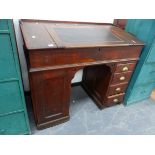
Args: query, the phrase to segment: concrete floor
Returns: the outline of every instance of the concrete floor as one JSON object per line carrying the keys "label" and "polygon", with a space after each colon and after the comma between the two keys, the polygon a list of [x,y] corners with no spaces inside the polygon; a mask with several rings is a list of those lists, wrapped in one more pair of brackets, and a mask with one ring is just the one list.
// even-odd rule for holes
{"label": "concrete floor", "polygon": [[29,107],[29,114],[31,131],[33,135],[125,135],[136,134],[140,135],[147,134],[155,134],[155,102],[151,99],[145,100],[139,103],[129,106],[126,107],[122,104],[107,108],[103,110],[99,110],[92,100],[85,92],[80,86],[77,86],[72,88],[72,92],[70,108],[70,121],[67,122],[59,125],[42,130],[37,130],[34,121],[33,114],[31,106],[27,106]]}

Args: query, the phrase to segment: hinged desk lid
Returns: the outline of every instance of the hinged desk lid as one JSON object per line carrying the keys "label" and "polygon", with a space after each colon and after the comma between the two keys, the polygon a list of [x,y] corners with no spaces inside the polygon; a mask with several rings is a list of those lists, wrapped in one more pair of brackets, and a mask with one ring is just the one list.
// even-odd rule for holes
{"label": "hinged desk lid", "polygon": [[139,41],[138,39],[126,32],[112,25],[102,24],[89,24],[81,23],[67,22],[61,23],[63,22],[46,21],[26,20],[22,20],[21,23],[21,28],[26,47],[26,48],[30,50],[37,49],[41,49],[62,48],[75,48],[96,47],[120,46],[139,45],[143,45],[143,42]]}

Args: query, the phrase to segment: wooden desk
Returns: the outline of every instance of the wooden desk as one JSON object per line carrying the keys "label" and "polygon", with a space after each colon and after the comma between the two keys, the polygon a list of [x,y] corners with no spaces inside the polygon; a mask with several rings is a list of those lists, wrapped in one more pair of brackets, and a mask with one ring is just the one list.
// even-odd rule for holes
{"label": "wooden desk", "polygon": [[69,108],[71,89],[71,82],[76,72],[80,69],[84,69],[82,85],[87,92],[94,100],[98,107],[102,109],[107,106],[111,106],[123,102],[123,98],[131,76],[144,44],[133,36],[118,28],[112,25],[96,23],[63,22],[51,21],[22,20],[20,24],[24,40],[25,51],[27,58],[29,69],[29,75],[31,91],[36,123],[39,129],[58,124],[69,120]]}

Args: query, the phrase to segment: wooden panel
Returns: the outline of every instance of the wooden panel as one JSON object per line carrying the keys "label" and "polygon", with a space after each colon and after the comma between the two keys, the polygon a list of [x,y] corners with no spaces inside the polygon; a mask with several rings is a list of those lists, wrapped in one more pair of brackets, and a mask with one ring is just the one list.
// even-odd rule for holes
{"label": "wooden panel", "polygon": [[115,19],[114,21],[114,25],[115,25],[123,29],[125,29],[126,23],[127,23],[127,19]]}
{"label": "wooden panel", "polygon": [[28,131],[27,125],[25,119],[25,115],[22,111],[21,113],[17,113],[8,115],[1,117],[0,115],[0,135],[18,135],[16,134],[20,135],[27,134],[27,129]]}
{"label": "wooden panel", "polygon": [[112,71],[115,67],[114,63],[113,65],[112,63],[111,66],[106,65],[92,66],[87,67],[84,69],[83,76],[82,84],[84,88],[87,92],[92,98],[100,109],[104,109],[103,108],[105,105],[104,99],[106,96],[109,85],[112,75]]}
{"label": "wooden panel", "polygon": [[128,72],[124,73],[115,73],[113,79],[111,83],[111,85],[122,83],[127,82],[129,81],[132,74],[132,72]]}
{"label": "wooden panel", "polygon": [[43,127],[45,122],[51,122],[51,124],[57,120],[59,120],[69,116],[69,105],[71,86],[71,80],[73,77],[72,73],[69,72],[64,70],[56,70],[58,71],[53,71],[41,72],[33,74],[32,73],[30,77],[31,83],[31,88],[33,95],[32,93],[33,105],[35,112],[37,120],[38,128],[42,128]]}
{"label": "wooden panel", "polygon": [[25,39],[25,46],[29,47],[31,49],[36,49],[39,45],[40,49],[56,48],[57,46],[52,38],[49,34],[45,27],[42,25],[38,24],[38,22],[34,23],[28,23],[30,24],[25,23],[23,26],[21,23],[21,28],[23,32]]}
{"label": "wooden panel", "polygon": [[83,49],[85,48],[79,49],[54,49],[50,51],[49,50],[45,51],[33,51],[29,53],[30,57],[30,68],[45,67],[57,65],[76,64],[80,63],[84,63],[86,64],[82,64],[82,66],[87,64],[86,63],[98,62],[99,60],[99,64],[104,63],[105,60],[106,61],[116,60],[117,62],[117,59],[127,59],[125,58],[132,59],[138,59],[139,56],[141,51],[142,46],[137,46],[139,47],[125,47],[105,48],[89,48]]}
{"label": "wooden panel", "polygon": [[0,71],[4,71],[2,72],[4,73],[0,74],[0,80],[8,79],[9,78],[13,78],[17,77],[16,74],[14,59],[13,55],[12,46],[10,41],[10,37],[9,34],[1,34],[0,37]]}
{"label": "wooden panel", "polygon": [[128,83],[124,83],[122,84],[112,85],[109,87],[108,96],[109,96],[121,93],[125,93],[125,91],[127,87]]}
{"label": "wooden panel", "polygon": [[0,83],[0,115],[3,114],[20,110],[24,109],[23,108],[21,100],[20,92],[18,84],[18,81],[13,81],[15,82],[11,81],[13,82],[8,82]]}

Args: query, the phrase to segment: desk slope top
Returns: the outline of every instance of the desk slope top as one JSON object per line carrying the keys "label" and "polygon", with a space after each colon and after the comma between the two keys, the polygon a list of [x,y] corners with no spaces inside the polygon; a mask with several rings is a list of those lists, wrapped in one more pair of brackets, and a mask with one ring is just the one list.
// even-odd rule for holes
{"label": "desk slope top", "polygon": [[46,21],[26,20],[22,20],[21,23],[21,28],[23,35],[24,41],[27,49],[30,50],[44,49],[63,48],[77,48],[98,47],[105,47],[120,46],[139,45],[143,45],[143,43],[133,36],[117,27],[109,24],[97,24],[93,23],[93,24],[84,23],[64,22]]}

